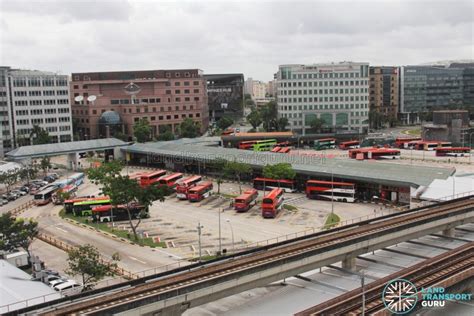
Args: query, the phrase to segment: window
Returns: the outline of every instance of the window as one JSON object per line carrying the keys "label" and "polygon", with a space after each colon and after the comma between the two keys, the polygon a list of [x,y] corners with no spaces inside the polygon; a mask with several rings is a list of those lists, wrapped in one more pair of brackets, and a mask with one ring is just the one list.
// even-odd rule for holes
{"label": "window", "polygon": [[177,97],[176,99],[175,97],[175,102],[180,102],[181,100],[181,98]]}
{"label": "window", "polygon": [[180,90],[175,90],[175,94],[180,94]]}
{"label": "window", "polygon": [[31,87],[37,87],[41,86],[41,82],[40,78],[30,78],[28,81],[28,85]]}
{"label": "window", "polygon": [[190,98],[189,97],[185,97],[185,101],[190,101]]}
{"label": "window", "polygon": [[178,119],[179,117],[179,115],[174,115],[174,119]]}
{"label": "window", "polygon": [[180,82],[175,82],[175,86],[180,86]]}
{"label": "window", "polygon": [[194,89],[193,92],[195,93],[199,93],[199,89]]}
{"label": "window", "polygon": [[199,85],[199,81],[194,81],[193,84],[195,86]]}
{"label": "window", "polygon": [[194,101],[199,101],[199,97],[194,97]]}
{"label": "window", "polygon": [[171,94],[171,90],[166,90],[166,94]]}
{"label": "window", "polygon": [[185,94],[189,94],[190,92],[190,90],[189,89],[185,89],[184,92]]}
{"label": "window", "polygon": [[196,113],[196,117],[200,117],[200,113]]}
{"label": "window", "polygon": [[189,86],[190,84],[190,82],[189,81],[185,81],[184,84],[184,86]]}

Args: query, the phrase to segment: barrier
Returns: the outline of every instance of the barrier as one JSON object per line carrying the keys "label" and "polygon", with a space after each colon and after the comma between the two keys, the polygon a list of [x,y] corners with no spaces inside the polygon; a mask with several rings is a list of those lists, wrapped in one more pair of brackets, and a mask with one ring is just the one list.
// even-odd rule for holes
{"label": "barrier", "polygon": [[30,208],[34,205],[34,201],[32,200],[29,201],[9,211],[13,216],[17,216],[22,213],[26,210]]}

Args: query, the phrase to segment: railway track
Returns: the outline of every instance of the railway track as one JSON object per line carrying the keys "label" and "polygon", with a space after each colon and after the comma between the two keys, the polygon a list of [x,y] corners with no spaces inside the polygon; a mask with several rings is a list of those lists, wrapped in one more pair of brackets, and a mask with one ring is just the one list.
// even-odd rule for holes
{"label": "railway track", "polygon": [[[367,315],[372,315],[386,311],[386,307],[382,299],[382,292],[389,281],[396,279],[404,279],[408,280],[414,284],[418,290],[422,288],[428,288],[459,274],[464,272],[464,279],[474,276],[474,241],[433,258],[428,259],[413,266],[373,282],[364,288],[365,306],[364,313]],[[324,315],[362,315],[362,289],[358,288],[328,301],[295,314],[295,316]],[[418,298],[421,299],[421,294],[418,294]]]}
{"label": "railway track", "polygon": [[408,212],[382,220],[376,220],[363,226],[351,225],[346,229],[342,228],[317,236],[308,236],[304,239],[233,258],[201,266],[187,272],[163,277],[147,283],[139,284],[129,288],[99,297],[72,303],[51,309],[42,314],[47,315],[86,314],[100,314],[122,305],[146,299],[159,297],[156,301],[160,298],[172,297],[173,293],[177,295],[180,291],[191,285],[200,283],[239,273],[246,270],[271,263],[279,262],[310,252],[317,250],[332,249],[345,242],[363,237],[375,236],[386,230],[425,222],[431,219],[447,217],[454,211],[462,211],[471,210],[474,204],[474,196],[427,208],[423,208],[416,212]]}

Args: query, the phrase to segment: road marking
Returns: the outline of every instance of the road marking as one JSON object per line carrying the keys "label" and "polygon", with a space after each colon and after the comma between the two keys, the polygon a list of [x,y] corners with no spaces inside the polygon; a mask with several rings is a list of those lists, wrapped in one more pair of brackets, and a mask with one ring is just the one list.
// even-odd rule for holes
{"label": "road marking", "polygon": [[59,227],[56,227],[56,229],[60,230],[66,233],[68,233],[68,231]]}
{"label": "road marking", "polygon": [[140,260],[134,257],[130,256],[128,257],[131,259],[137,261],[143,264],[146,264],[146,262]]}

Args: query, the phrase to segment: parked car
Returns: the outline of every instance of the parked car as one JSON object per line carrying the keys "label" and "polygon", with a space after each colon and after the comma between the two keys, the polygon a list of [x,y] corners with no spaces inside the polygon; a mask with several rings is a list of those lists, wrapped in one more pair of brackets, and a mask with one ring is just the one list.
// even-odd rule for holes
{"label": "parked car", "polygon": [[2,206],[8,204],[8,200],[3,198],[4,197],[0,198],[0,206]]}
{"label": "parked car", "polygon": [[27,185],[25,185],[19,188],[18,189],[18,190],[23,191],[27,193],[29,193],[30,189]]}
{"label": "parked car", "polygon": [[27,193],[23,191],[16,189],[10,192],[14,193],[20,197],[21,196],[25,196]]}
{"label": "parked car", "polygon": [[6,194],[6,197],[8,201],[13,201],[17,199],[18,197],[19,199],[19,195],[18,195],[13,192],[9,192],[11,193]]}
{"label": "parked car", "polygon": [[59,280],[63,280],[65,279],[59,276],[60,275],[56,275],[50,274],[52,275],[48,275],[45,279],[44,282],[51,287],[53,285],[52,282],[55,281]]}
{"label": "parked car", "polygon": [[68,281],[68,279],[60,277],[60,278],[57,279],[49,282],[50,287],[53,288],[58,285],[64,283]]}
{"label": "parked car", "polygon": [[37,179],[39,180],[33,180],[32,183],[36,185],[41,187],[47,185],[48,183],[47,181],[41,180]]}
{"label": "parked car", "polygon": [[59,179],[59,174],[55,173],[51,173],[47,175],[49,176],[55,179],[55,180]]}
{"label": "parked car", "polygon": [[45,182],[50,183],[54,182],[55,180],[55,178],[51,176],[45,176],[43,179]]}

